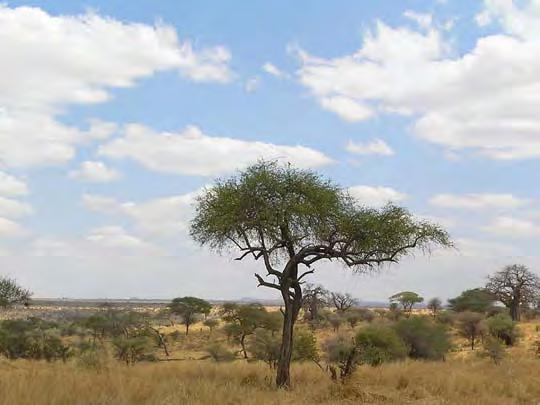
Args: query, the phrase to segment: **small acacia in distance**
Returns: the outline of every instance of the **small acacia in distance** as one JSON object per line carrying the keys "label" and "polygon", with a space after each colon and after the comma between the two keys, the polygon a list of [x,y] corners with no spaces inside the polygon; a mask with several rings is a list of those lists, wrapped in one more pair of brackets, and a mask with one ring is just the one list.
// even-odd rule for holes
{"label": "small acacia in distance", "polygon": [[6,309],[18,304],[28,305],[32,293],[28,290],[18,285],[15,279],[10,278],[6,277],[0,277],[0,308]]}
{"label": "small acacia in distance", "polygon": [[208,315],[212,309],[212,305],[208,302],[202,299],[195,297],[184,297],[173,299],[169,306],[171,313],[175,314],[180,316],[184,325],[186,326],[186,330],[185,334],[188,335],[190,326],[197,321],[197,317],[200,315]]}
{"label": "small acacia in distance", "polygon": [[269,279],[255,273],[259,285],[280,291],[284,306],[284,318],[280,351],[277,369],[276,384],[280,387],[290,387],[290,366],[293,344],[294,325],[302,305],[302,283],[307,276],[315,271],[310,267],[322,260],[338,261],[360,273],[375,269],[384,264],[396,263],[416,249],[429,250],[433,245],[452,246],[448,234],[438,226],[422,220],[415,219],[406,209],[392,205],[377,209],[363,207],[345,191],[313,171],[296,169],[290,166],[282,166],[274,162],[261,161],[229,179],[217,180],[214,185],[201,193],[196,202],[196,215],[191,224],[191,235],[197,242],[219,251],[231,249],[239,252],[238,261],[249,257],[263,262]]}

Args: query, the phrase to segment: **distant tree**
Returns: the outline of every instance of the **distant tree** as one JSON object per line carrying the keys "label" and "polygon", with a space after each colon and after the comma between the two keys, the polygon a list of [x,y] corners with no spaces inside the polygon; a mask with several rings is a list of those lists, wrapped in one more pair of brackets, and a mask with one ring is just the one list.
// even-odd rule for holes
{"label": "distant tree", "polygon": [[327,300],[329,293],[323,286],[319,285],[306,284],[303,291],[302,306],[304,310],[306,315],[306,319],[310,321],[314,321],[318,319],[319,315],[319,310],[327,304]]}
{"label": "distant tree", "polygon": [[188,297],[177,298],[173,299],[169,306],[171,313],[175,314],[180,316],[185,327],[185,334],[188,335],[190,326],[195,323],[200,315],[208,315],[212,309],[212,305],[208,302],[199,298],[187,296]]}
{"label": "distant tree", "polygon": [[217,319],[213,318],[208,318],[204,320],[203,324],[209,329],[211,335],[214,329],[219,323],[219,321]]}
{"label": "distant tree", "polygon": [[520,321],[522,308],[525,308],[536,301],[540,295],[540,278],[523,265],[518,264],[514,264],[505,267],[493,275],[488,277],[488,281],[486,285],[486,289],[509,309],[512,320],[516,321]]}
{"label": "distant tree", "polygon": [[436,297],[431,299],[430,299],[427,304],[427,308],[431,311],[433,316],[435,317],[442,308],[442,300]]}
{"label": "distant tree", "polygon": [[483,338],[488,330],[486,322],[483,315],[479,313],[470,311],[465,311],[458,314],[457,319],[457,325],[460,335],[468,339],[470,343],[471,350],[474,350],[476,342],[478,338]]}
{"label": "distant tree", "polygon": [[483,288],[476,288],[463,291],[459,296],[448,300],[449,306],[450,309],[456,312],[471,311],[473,312],[486,313],[493,307],[495,299],[492,293]]}
{"label": "distant tree", "polygon": [[236,337],[241,347],[244,358],[248,358],[246,346],[246,337],[253,334],[257,328],[263,327],[269,314],[261,304],[253,304],[241,305],[233,303],[228,303],[223,305],[222,314],[222,319],[229,324],[234,325],[231,330],[234,337]]}
{"label": "distant tree", "polygon": [[[441,228],[428,222],[416,220],[406,209],[390,205],[378,210],[361,206],[348,193],[312,171],[300,170],[273,162],[262,161],[251,166],[232,178],[220,180],[200,194],[196,202],[196,216],[191,224],[191,235],[198,242],[220,251],[232,248],[240,252],[239,261],[248,257],[263,261],[269,280],[256,273],[259,285],[279,291],[283,299],[284,315],[282,338],[275,383],[280,387],[290,387],[290,365],[293,347],[294,326],[302,304],[302,281],[313,272],[312,266],[322,260],[338,260],[360,272],[370,270],[384,264],[395,263],[417,249],[426,250],[435,245],[451,246],[448,234]],[[307,269],[301,272],[304,265]]]}
{"label": "distant tree", "polygon": [[345,312],[356,304],[357,300],[348,293],[344,293],[346,294],[336,292],[332,292],[330,296],[331,301],[334,306],[338,312]]}
{"label": "distant tree", "polygon": [[32,294],[30,291],[19,286],[15,279],[10,278],[1,276],[0,279],[0,308],[6,309],[18,304],[28,305],[30,298]]}
{"label": "distant tree", "polygon": [[404,291],[393,295],[389,298],[391,302],[395,302],[400,304],[405,312],[406,316],[410,316],[412,309],[415,304],[423,302],[424,298],[414,292]]}

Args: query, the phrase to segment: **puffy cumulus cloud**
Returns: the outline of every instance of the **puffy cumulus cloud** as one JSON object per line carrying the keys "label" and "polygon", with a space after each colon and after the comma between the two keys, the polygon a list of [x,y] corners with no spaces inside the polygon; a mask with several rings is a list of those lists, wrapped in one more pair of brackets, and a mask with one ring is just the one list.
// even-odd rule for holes
{"label": "puffy cumulus cloud", "polygon": [[483,228],[486,231],[500,236],[511,237],[536,237],[540,236],[540,224],[524,219],[507,216],[500,216],[496,218],[488,225]]}
{"label": "puffy cumulus cloud", "polygon": [[28,195],[29,191],[27,184],[23,181],[11,175],[4,172],[0,171],[0,195],[21,196]]}
{"label": "puffy cumulus cloud", "polygon": [[529,203],[529,200],[516,197],[511,194],[468,194],[464,195],[448,194],[439,194],[432,197],[428,202],[432,205],[447,208],[452,208],[476,210],[481,210],[489,208],[494,209],[509,209],[521,207]]}
{"label": "puffy cumulus cloud", "polygon": [[346,147],[346,149],[348,152],[360,155],[374,155],[391,156],[395,154],[394,150],[383,140],[378,138],[367,142],[359,142],[349,141]]}
{"label": "puffy cumulus cloud", "polygon": [[82,162],[79,169],[69,173],[69,177],[80,180],[89,182],[93,182],[102,183],[109,182],[117,180],[121,178],[121,174],[116,170],[110,168],[106,166],[103,162],[95,161],[86,161]]}
{"label": "puffy cumulus cloud", "polygon": [[380,207],[388,203],[398,203],[407,199],[407,195],[394,189],[389,187],[376,186],[356,185],[358,186],[349,187],[348,190],[349,194],[363,204],[367,206]]}
{"label": "puffy cumulus cloud", "polygon": [[137,230],[147,235],[158,236],[171,236],[186,235],[189,224],[189,221],[192,216],[194,211],[193,207],[196,195],[201,191],[196,191],[188,194],[153,199],[142,202],[121,202],[112,198],[88,194],[83,196],[82,203],[88,209],[97,212],[114,215],[122,215],[132,220]]}
{"label": "puffy cumulus cloud", "polygon": [[378,20],[374,29],[365,34],[361,48],[353,54],[333,59],[315,57],[303,51],[298,52],[302,62],[298,75],[300,81],[324,107],[337,113],[348,121],[365,120],[376,114],[397,114],[411,117],[414,121],[411,130],[416,136],[455,152],[469,150],[494,159],[540,158],[540,117],[537,112],[540,96],[540,4],[534,0],[521,7],[509,0],[484,0],[484,11],[479,19],[484,24],[498,24],[501,32],[480,37],[469,52],[459,55],[450,48],[451,40],[445,41],[440,30],[427,24],[427,18],[419,31],[410,28],[392,27]]}
{"label": "puffy cumulus cloud", "polygon": [[165,70],[178,70],[182,76],[195,81],[227,82],[232,78],[228,65],[230,53],[221,46],[198,50],[193,49],[189,41],[180,42],[173,27],[162,24],[152,25],[124,22],[92,13],[75,16],[53,16],[38,8],[25,7],[11,8],[0,4],[0,58],[2,62],[2,73],[0,77],[0,163],[9,166],[30,166],[62,163],[74,157],[74,146],[85,139],[105,139],[115,129],[111,124],[95,121],[87,132],[62,123],[56,118],[64,108],[73,104],[101,103],[110,98],[109,89],[133,86],[137,80]]}
{"label": "puffy cumulus cloud", "polygon": [[299,167],[318,167],[332,163],[332,160],[323,153],[307,147],[279,145],[257,141],[247,141],[224,137],[215,137],[204,134],[200,129],[194,126],[189,126],[179,133],[158,133],[149,128],[135,124],[126,126],[123,136],[106,143],[99,148],[99,154],[113,159],[128,158],[132,159],[149,169],[160,172],[190,175],[212,176],[230,172],[254,162],[261,158],[278,160],[284,162],[289,162]]}

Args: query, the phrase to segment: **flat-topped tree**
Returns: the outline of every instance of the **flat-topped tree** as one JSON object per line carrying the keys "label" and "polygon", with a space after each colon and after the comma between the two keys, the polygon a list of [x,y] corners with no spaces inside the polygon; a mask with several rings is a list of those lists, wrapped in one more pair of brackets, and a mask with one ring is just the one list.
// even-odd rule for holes
{"label": "flat-topped tree", "polygon": [[212,306],[210,303],[200,298],[186,296],[188,297],[174,298],[168,306],[172,314],[181,316],[182,322],[186,326],[185,334],[188,335],[190,326],[197,321],[198,316],[203,315],[207,315],[211,312]]}
{"label": "flat-topped tree", "polygon": [[378,210],[360,206],[344,191],[330,181],[311,171],[301,170],[271,162],[261,161],[229,179],[216,181],[212,187],[205,190],[197,199],[196,215],[191,225],[191,235],[198,242],[219,251],[230,249],[240,251],[239,261],[249,257],[263,262],[267,273],[266,277],[256,274],[259,285],[279,291],[284,302],[282,340],[276,380],[279,387],[290,387],[289,371],[292,352],[293,328],[302,304],[302,283],[313,270],[312,266],[322,260],[338,261],[358,272],[364,272],[388,263],[395,263],[415,249],[427,250],[434,245],[450,246],[451,242],[446,232],[439,227],[424,221],[415,220],[406,209],[390,205]]}

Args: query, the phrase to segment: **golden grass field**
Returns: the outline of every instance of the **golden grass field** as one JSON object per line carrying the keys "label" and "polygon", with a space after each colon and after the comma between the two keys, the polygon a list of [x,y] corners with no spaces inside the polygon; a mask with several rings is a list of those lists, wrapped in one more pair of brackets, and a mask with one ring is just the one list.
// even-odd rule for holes
{"label": "golden grass field", "polygon": [[[216,363],[208,359],[200,360],[204,355],[204,345],[210,338],[208,330],[200,325],[196,325],[188,338],[183,338],[174,345],[172,357],[179,360],[137,364],[129,366],[109,358],[98,371],[82,367],[75,358],[66,362],[49,363],[34,361],[0,361],[0,405],[46,404],[57,405],[123,405],[144,404],[155,405],[184,404],[413,404],[483,404],[487,405],[540,404],[540,358],[536,358],[532,350],[532,342],[540,338],[538,322],[520,323],[522,338],[518,346],[509,349],[506,357],[499,366],[480,356],[482,348],[471,352],[466,342],[456,338],[456,350],[450,354],[445,362],[408,361],[384,365],[374,368],[362,365],[347,384],[333,383],[326,373],[313,364],[293,364],[293,388],[288,391],[276,389],[273,383],[275,373],[262,363],[237,360],[231,363]],[[330,329],[318,333],[319,340],[333,333]]]}

